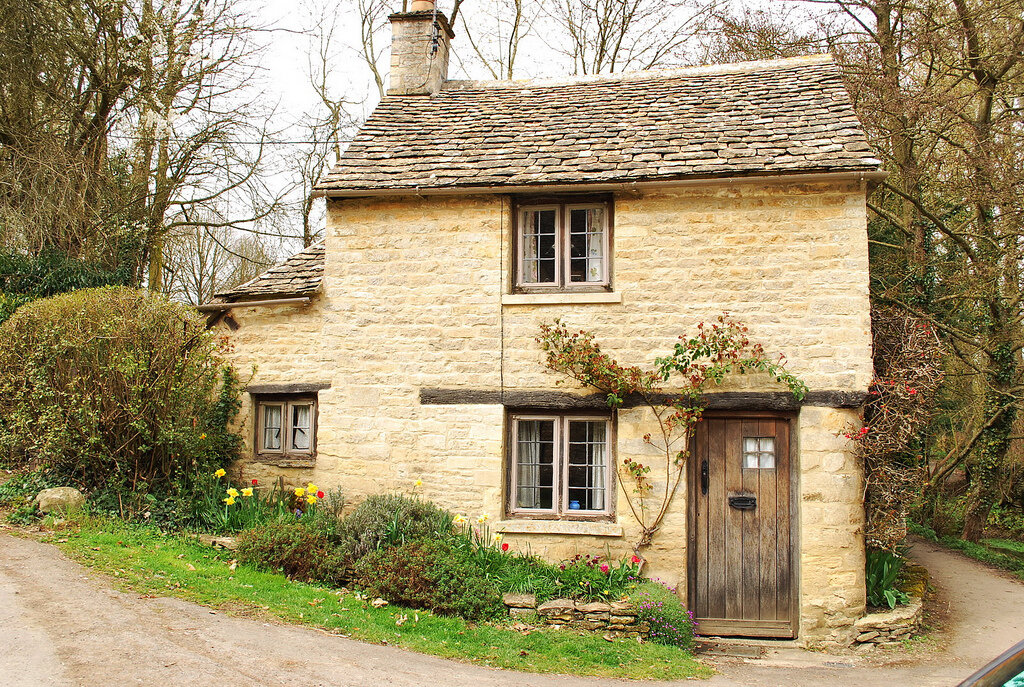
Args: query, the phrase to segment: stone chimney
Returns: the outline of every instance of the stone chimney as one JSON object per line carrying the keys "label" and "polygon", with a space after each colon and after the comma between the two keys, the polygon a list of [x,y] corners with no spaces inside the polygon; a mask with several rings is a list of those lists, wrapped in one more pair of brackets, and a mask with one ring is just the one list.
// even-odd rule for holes
{"label": "stone chimney", "polygon": [[444,15],[436,11],[434,0],[412,0],[410,11],[392,14],[389,18],[392,25],[391,59],[388,95],[431,95],[439,91],[447,76],[450,41],[454,34]]}

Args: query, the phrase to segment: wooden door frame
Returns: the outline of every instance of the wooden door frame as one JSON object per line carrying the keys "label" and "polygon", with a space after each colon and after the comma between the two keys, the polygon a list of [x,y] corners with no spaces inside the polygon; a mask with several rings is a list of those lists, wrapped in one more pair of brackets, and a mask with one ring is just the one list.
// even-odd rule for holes
{"label": "wooden door frame", "polygon": [[[800,449],[798,441],[798,431],[799,413],[792,411],[755,410],[710,410],[703,413],[702,420],[714,418],[729,419],[760,418],[783,419],[789,422],[789,475],[790,567],[790,608],[791,630],[775,636],[782,638],[797,638],[800,627],[800,577],[801,573],[799,508],[800,496]],[[699,461],[694,460],[692,450],[687,469],[687,602],[690,609],[696,608],[696,577],[693,573],[697,564],[697,529],[696,525],[697,509],[697,495],[700,489]],[[752,632],[751,636],[765,636],[765,634]],[[703,634],[702,628],[698,627],[698,633]]]}

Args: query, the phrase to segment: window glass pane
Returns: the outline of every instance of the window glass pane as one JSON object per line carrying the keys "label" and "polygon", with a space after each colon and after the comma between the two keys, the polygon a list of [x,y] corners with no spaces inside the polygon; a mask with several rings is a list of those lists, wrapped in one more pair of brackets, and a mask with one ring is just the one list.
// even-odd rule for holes
{"label": "window glass pane", "polygon": [[556,233],[557,213],[555,209],[525,212],[522,239],[523,263],[523,278],[525,283],[556,283],[556,250],[557,238]]}
{"label": "window glass pane", "polygon": [[265,405],[263,408],[263,448],[266,450],[281,450],[282,405]]}
{"label": "window glass pane", "polygon": [[588,208],[570,210],[570,282],[600,282],[604,280],[604,251],[605,214],[603,208]]}
{"label": "window glass pane", "polygon": [[311,446],[311,436],[312,404],[303,404],[301,405],[292,405],[292,429],[291,448],[298,450],[309,450]]}
{"label": "window glass pane", "polygon": [[554,505],[554,458],[555,454],[554,433],[554,420],[518,420],[517,425],[516,468],[517,491],[516,496],[516,507],[531,509],[552,509]]}
{"label": "window glass pane", "polygon": [[603,421],[586,421],[570,420],[568,424],[568,454],[567,458],[568,502],[566,506],[568,511],[581,510],[604,510],[606,495],[607,451],[607,423]]}
{"label": "window glass pane", "polygon": [[743,440],[743,468],[750,469],[775,469],[775,452],[774,437],[745,437]]}

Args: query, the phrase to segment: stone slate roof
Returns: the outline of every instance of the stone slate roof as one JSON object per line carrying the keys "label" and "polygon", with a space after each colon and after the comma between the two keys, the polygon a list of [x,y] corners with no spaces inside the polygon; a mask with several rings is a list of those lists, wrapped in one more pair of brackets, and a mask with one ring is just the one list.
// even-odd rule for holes
{"label": "stone slate roof", "polygon": [[310,296],[318,291],[323,277],[325,257],[324,241],[311,245],[295,255],[276,265],[252,280],[225,292],[217,294],[217,298],[229,301],[248,300],[259,300],[273,297]]}
{"label": "stone slate roof", "polygon": [[434,96],[390,96],[383,99],[335,166],[315,188],[326,195],[488,187],[671,180],[689,178],[833,171],[874,171],[881,165],[871,150],[832,59],[826,55],[670,71],[657,71],[560,81],[449,82]]}

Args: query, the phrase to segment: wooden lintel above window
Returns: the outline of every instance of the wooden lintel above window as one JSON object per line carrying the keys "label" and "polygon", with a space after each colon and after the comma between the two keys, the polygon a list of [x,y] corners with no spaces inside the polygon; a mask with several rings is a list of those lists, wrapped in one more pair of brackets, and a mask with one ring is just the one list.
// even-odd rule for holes
{"label": "wooden lintel above window", "polygon": [[[559,391],[444,388],[420,388],[420,405],[502,405],[509,408],[527,408],[553,410],[599,410],[608,408],[605,394],[593,394],[583,395]],[[788,392],[760,392],[742,391],[711,393],[703,395],[702,404],[707,410],[797,410],[802,406],[812,406],[838,408],[860,408],[867,398],[866,392],[859,392],[832,390],[810,391],[802,401],[798,401]],[[640,397],[631,395],[625,397],[622,408],[637,407],[645,404]],[[664,393],[661,397],[666,400],[674,397]]]}
{"label": "wooden lintel above window", "polygon": [[265,384],[256,384],[245,387],[245,391],[251,394],[260,394],[264,395],[279,394],[291,394],[314,393],[318,391],[331,388],[331,382],[312,382],[308,383]]}

